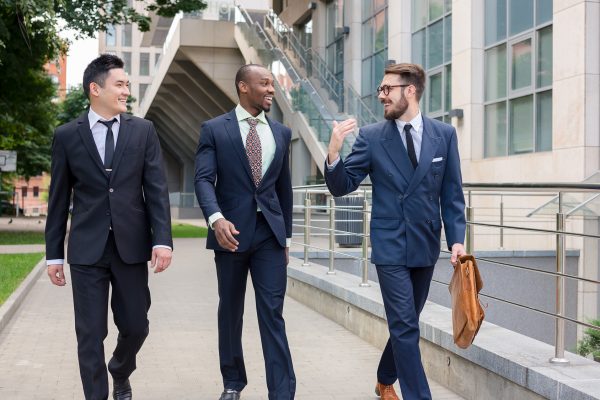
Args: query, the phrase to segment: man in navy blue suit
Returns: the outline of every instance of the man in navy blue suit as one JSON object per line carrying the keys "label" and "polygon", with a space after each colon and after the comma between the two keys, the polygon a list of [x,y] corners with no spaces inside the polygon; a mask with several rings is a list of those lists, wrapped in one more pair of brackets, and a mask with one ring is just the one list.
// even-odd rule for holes
{"label": "man in navy blue suit", "polygon": [[419,108],[419,100],[424,91],[425,73],[420,66],[413,64],[395,64],[387,67],[377,95],[384,106],[385,121],[361,128],[351,153],[342,161],[339,154],[345,137],[356,128],[356,121],[352,119],[334,125],[329,146],[325,177],[329,189],[334,196],[343,196],[355,190],[368,174],[371,178],[373,190],[371,229],[372,261],[376,266],[390,333],[377,373],[378,380],[375,391],[384,400],[398,400],[392,384],[399,379],[403,400],[432,399],[420,356],[419,343],[419,316],[427,297],[434,267],[440,252],[440,235],[443,222],[448,248],[451,252],[451,264],[456,265],[458,256],[465,254],[463,243],[465,234],[464,200],[456,131],[452,126],[423,116]]}
{"label": "man in navy blue suit", "polygon": [[289,164],[290,129],[266,117],[273,100],[274,90],[272,73],[260,65],[250,64],[240,68],[234,81],[240,102],[233,111],[203,123],[196,158],[195,191],[201,208],[211,228],[207,240],[207,248],[214,249],[219,293],[218,323],[220,366],[224,387],[220,400],[238,400],[247,380],[241,341],[245,291],[248,272],[250,272],[255,293],[259,327],[265,362],[269,400],[290,400],[294,398],[296,382],[282,314],[287,280],[287,267],[292,230],[292,191]]}

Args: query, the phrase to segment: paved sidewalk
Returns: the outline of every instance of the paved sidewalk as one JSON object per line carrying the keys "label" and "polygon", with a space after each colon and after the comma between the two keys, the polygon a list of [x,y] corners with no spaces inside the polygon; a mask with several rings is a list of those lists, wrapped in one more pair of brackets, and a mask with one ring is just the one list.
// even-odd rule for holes
{"label": "paved sidewalk", "polygon": [[30,253],[45,252],[45,244],[34,244],[32,245],[0,245],[0,254],[15,254]]}
{"label": "paved sidewalk", "polygon": [[[218,364],[217,341],[217,296],[215,270],[212,252],[205,250],[205,241],[198,239],[176,239],[174,263],[167,272],[157,275],[151,274],[152,306],[150,312],[150,334],[140,354],[137,370],[131,378],[136,400],[166,400],[170,399],[217,400],[222,387]],[[0,399],[20,400],[83,399],[77,364],[72,302],[70,285],[64,288],[52,287],[44,273],[37,282],[9,325],[0,333]],[[380,351],[340,326],[288,297],[285,308],[288,334],[298,382],[296,400],[356,400],[375,399],[373,392],[376,369]],[[242,396],[243,400],[266,400],[265,376],[251,284],[248,291],[244,332],[244,345],[249,383]],[[435,400],[461,398],[436,384],[430,382]],[[117,333],[111,322],[106,345],[107,360],[114,346]]]}

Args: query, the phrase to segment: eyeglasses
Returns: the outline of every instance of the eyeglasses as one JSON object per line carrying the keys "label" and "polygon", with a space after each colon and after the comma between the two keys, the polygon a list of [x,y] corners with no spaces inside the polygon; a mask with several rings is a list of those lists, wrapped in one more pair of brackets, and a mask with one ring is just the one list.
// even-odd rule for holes
{"label": "eyeglasses", "polygon": [[399,85],[383,85],[376,88],[378,96],[382,91],[386,97],[390,92],[392,88],[399,87],[407,87],[412,85],[410,84],[401,84]]}

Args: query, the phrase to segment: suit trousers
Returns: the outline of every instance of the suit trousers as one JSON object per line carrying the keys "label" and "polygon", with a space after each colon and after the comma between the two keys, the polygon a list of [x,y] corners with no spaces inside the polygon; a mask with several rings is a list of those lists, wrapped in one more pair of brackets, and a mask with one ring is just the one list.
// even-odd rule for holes
{"label": "suit trousers", "polygon": [[86,400],[102,400],[108,398],[108,381],[103,342],[107,335],[107,329],[109,286],[112,287],[111,306],[115,324],[119,331],[116,347],[108,364],[108,368],[114,380],[121,381],[127,379],[136,368],[136,356],[148,334],[149,326],[147,315],[151,302],[148,284],[148,263],[126,264],[120,258],[115,244],[114,235],[110,232],[102,258],[94,265],[70,265],[75,315],[75,324],[80,372]]}
{"label": "suit trousers", "polygon": [[241,391],[247,384],[247,379],[242,346],[242,333],[244,304],[248,272],[250,272],[255,294],[257,315],[266,371],[266,378],[269,400],[290,400],[295,397],[296,381],[282,313],[287,282],[287,269],[284,249],[278,242],[262,213],[258,211],[255,230],[251,246],[246,252],[231,252],[215,251],[215,257],[219,297],[218,320],[220,369],[222,373],[224,388]]}
{"label": "suit trousers", "polygon": [[392,384],[399,379],[403,400],[431,399],[431,394],[421,360],[419,345],[420,332],[419,327],[419,317],[427,298],[433,273],[434,267],[409,268],[398,265],[376,265],[377,271],[389,328],[390,336],[384,350],[378,367],[377,376],[379,382],[388,385]]}

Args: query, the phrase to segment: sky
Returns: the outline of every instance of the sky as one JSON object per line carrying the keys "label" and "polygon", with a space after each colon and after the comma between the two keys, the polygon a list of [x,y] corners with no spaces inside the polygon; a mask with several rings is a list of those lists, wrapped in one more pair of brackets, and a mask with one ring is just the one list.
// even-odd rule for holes
{"label": "sky", "polygon": [[84,70],[89,63],[98,56],[98,38],[75,40],[75,34],[71,31],[63,31],[60,36],[72,40],[67,57],[67,88],[81,84]]}

